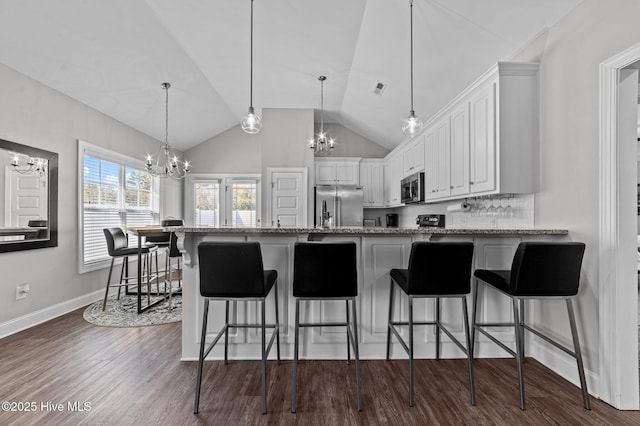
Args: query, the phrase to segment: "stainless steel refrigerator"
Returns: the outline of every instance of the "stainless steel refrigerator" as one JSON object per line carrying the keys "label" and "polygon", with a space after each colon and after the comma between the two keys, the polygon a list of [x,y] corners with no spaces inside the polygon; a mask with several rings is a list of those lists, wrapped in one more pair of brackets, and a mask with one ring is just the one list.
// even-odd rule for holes
{"label": "stainless steel refrigerator", "polygon": [[362,188],[353,186],[315,186],[315,214],[314,225],[328,227],[363,226],[363,205],[364,197]]}

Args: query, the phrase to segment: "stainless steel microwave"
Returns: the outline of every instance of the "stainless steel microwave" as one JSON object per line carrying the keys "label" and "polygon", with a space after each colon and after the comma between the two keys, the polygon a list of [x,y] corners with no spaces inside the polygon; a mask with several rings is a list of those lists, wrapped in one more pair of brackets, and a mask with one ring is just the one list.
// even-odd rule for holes
{"label": "stainless steel microwave", "polygon": [[419,172],[406,177],[401,180],[401,202],[407,204],[412,203],[423,202],[425,199],[424,176],[424,172]]}

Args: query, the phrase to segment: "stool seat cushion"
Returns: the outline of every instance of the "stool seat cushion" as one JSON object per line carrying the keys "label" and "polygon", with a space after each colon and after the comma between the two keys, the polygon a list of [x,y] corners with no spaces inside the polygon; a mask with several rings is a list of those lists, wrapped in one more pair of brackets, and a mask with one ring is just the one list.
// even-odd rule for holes
{"label": "stool seat cushion", "polygon": [[409,273],[408,269],[391,269],[390,274],[391,277],[399,286],[407,295],[408,293],[408,281]]}
{"label": "stool seat cushion", "polygon": [[499,290],[508,294],[512,294],[510,287],[510,280],[511,270],[490,270],[478,269],[474,271],[474,276],[479,279],[491,285]]}
{"label": "stool seat cushion", "polygon": [[[133,256],[138,254],[138,248],[134,247],[130,248],[124,248],[116,249],[112,252],[111,256],[115,257],[128,256]],[[150,246],[144,246],[140,248],[142,254],[147,254],[156,250],[156,247]]]}

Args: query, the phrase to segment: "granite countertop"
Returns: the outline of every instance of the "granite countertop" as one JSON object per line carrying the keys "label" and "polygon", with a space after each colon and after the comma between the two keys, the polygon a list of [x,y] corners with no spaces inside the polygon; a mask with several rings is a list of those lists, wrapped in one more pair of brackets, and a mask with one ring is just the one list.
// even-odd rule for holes
{"label": "granite countertop", "polygon": [[329,228],[241,228],[223,227],[219,228],[209,227],[199,227],[181,226],[183,227],[150,228],[136,228],[137,232],[143,233],[148,232],[169,231],[191,233],[248,233],[271,234],[354,234],[361,235],[366,234],[389,235],[399,235],[428,234],[451,235],[568,235],[568,229],[546,229],[540,228],[518,229],[460,229],[438,228],[423,228],[413,227],[409,228],[381,227],[351,227]]}

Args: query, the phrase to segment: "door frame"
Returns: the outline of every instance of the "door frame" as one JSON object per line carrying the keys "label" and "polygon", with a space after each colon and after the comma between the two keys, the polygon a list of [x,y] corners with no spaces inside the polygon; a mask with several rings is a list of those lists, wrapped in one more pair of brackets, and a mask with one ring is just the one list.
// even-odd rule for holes
{"label": "door frame", "polygon": [[302,203],[303,213],[303,227],[308,227],[308,212],[309,200],[308,193],[309,195],[308,186],[308,169],[305,167],[269,167],[267,170],[267,177],[268,181],[266,182],[267,186],[267,222],[266,220],[267,227],[271,226],[272,220],[272,205],[273,187],[272,174],[275,172],[292,172],[297,173],[302,172],[302,198],[306,202]]}
{"label": "door frame", "polygon": [[620,221],[620,207],[618,161],[620,141],[618,139],[618,85],[620,70],[632,64],[640,59],[640,43],[600,63],[599,96],[599,272],[599,355],[600,398],[618,409],[639,409],[638,362],[638,351],[630,351],[625,343],[631,339],[637,343],[638,331],[637,302],[631,309],[619,309],[629,300],[637,300],[637,292],[636,285],[622,285],[620,277],[624,277],[627,272],[621,257],[618,243],[624,233],[637,232],[637,225]]}

